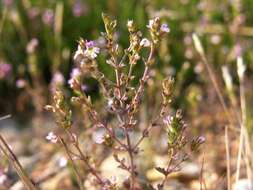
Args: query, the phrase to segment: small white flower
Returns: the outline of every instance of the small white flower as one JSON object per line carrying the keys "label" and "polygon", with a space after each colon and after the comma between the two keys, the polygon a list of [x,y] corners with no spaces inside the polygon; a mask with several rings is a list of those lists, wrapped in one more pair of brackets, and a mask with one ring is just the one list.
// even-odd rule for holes
{"label": "small white flower", "polygon": [[68,161],[65,157],[61,157],[58,161],[58,164],[60,168],[66,167],[68,162]]}
{"label": "small white flower", "polygon": [[74,85],[76,81],[74,78],[72,78],[68,80],[68,85],[69,83],[70,88],[74,88]]}
{"label": "small white flower", "polygon": [[167,24],[162,24],[160,30],[165,33],[169,33],[170,31],[170,30]]}
{"label": "small white flower", "polygon": [[8,177],[7,176],[1,168],[0,171],[0,187],[2,184],[3,186],[6,181],[7,181]]}
{"label": "small white flower", "polygon": [[52,143],[56,144],[54,143],[57,143],[58,139],[58,138],[53,132],[49,132],[47,136],[46,135],[46,139]]}
{"label": "small white flower", "polygon": [[85,43],[85,47],[83,47],[80,45],[78,45],[78,48],[74,55],[74,60],[77,60],[79,56],[80,57],[84,57],[83,58],[85,57],[89,59],[93,59],[92,60],[96,58],[100,51],[100,48],[96,47],[93,41],[86,41]]}
{"label": "small white flower", "polygon": [[148,23],[147,28],[150,28],[151,29],[154,24],[154,19],[150,19],[152,20],[149,20],[149,25]]}
{"label": "small white flower", "polygon": [[140,43],[140,46],[144,47],[148,47],[152,44],[150,42],[147,38],[143,38]]}
{"label": "small white flower", "polygon": [[0,173],[0,185],[2,185],[7,181],[7,177],[4,173]]}
{"label": "small white flower", "polygon": [[83,51],[80,45],[78,45],[78,48],[76,52],[75,53],[73,58],[74,58],[75,61],[78,57],[83,55]]}
{"label": "small white flower", "polygon": [[127,25],[127,27],[131,27],[129,28],[133,27],[133,20],[128,20]]}
{"label": "small white flower", "polygon": [[134,56],[134,60],[136,60],[136,61],[140,59],[140,56],[137,52]]}
{"label": "small white flower", "polygon": [[18,79],[16,82],[16,87],[19,88],[24,88],[26,84],[26,81],[23,79]]}
{"label": "small white flower", "polygon": [[112,98],[111,97],[108,101],[108,107],[110,107],[111,108],[113,104],[114,103]]}
{"label": "small white flower", "polygon": [[221,42],[221,38],[220,35],[212,35],[211,38],[211,43],[215,45],[219,44]]}
{"label": "small white flower", "polygon": [[104,141],[105,140],[104,137],[106,133],[107,132],[103,129],[99,129],[93,133],[92,138],[94,142],[98,144],[102,144]]}

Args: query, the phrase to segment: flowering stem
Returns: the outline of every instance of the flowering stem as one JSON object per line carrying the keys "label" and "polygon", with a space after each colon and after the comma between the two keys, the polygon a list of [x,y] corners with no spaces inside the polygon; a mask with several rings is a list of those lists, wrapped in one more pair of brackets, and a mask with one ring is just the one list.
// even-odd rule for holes
{"label": "flowering stem", "polygon": [[130,161],[130,167],[131,167],[130,169],[131,177],[130,190],[133,190],[134,189],[135,181],[135,168],[134,163],[133,150],[132,148],[130,138],[127,130],[125,127],[125,135],[127,140],[127,144],[128,148],[127,151],[129,155]]}
{"label": "flowering stem", "polygon": [[61,143],[63,146],[67,154],[72,166],[73,166],[74,171],[76,175],[78,184],[80,188],[80,190],[84,190],[84,189],[81,176],[79,173],[77,168],[72,158],[71,153],[71,152],[68,148],[66,144],[62,138],[59,138]]}
{"label": "flowering stem", "polygon": [[149,131],[153,128],[155,123],[161,118],[161,113],[162,115],[164,108],[165,110],[165,106],[163,104],[162,107],[160,111],[160,114],[155,119],[149,126],[149,127],[143,130],[142,135],[135,145],[133,146],[133,150],[136,150],[143,140],[147,137],[148,137]]}
{"label": "flowering stem", "polygon": [[[142,78],[141,78],[139,87],[133,99],[132,103],[136,106],[137,108],[140,103],[140,101],[139,101],[142,94],[144,90],[144,86],[148,78],[149,70],[150,70],[150,66],[149,66],[151,63],[153,57],[154,51],[154,46],[152,42],[151,44],[150,51],[148,59],[145,63],[145,68]],[[130,114],[130,121],[129,119],[130,123],[133,118],[133,114]]]}
{"label": "flowering stem", "polygon": [[18,175],[23,183],[27,189],[32,190],[38,190],[38,189],[34,184],[30,178],[29,179],[28,175],[21,165],[17,158],[10,148],[9,146],[1,135],[0,136],[0,148],[4,154],[12,164],[14,167]]}
{"label": "flowering stem", "polygon": [[81,157],[81,161],[82,159],[86,165],[89,169],[91,173],[95,176],[98,181],[100,185],[103,185],[104,182],[103,181],[99,175],[97,174],[96,170],[92,167],[87,159],[87,156],[85,156],[80,148],[78,143],[74,143],[74,145],[78,151]]}
{"label": "flowering stem", "polygon": [[106,125],[101,122],[100,121],[97,115],[98,115],[96,111],[93,110],[96,110],[91,108],[89,111],[90,114],[95,123],[96,123],[103,126],[104,129],[107,130],[108,134],[109,132],[110,137],[114,139],[118,144],[125,148],[126,148],[126,145],[119,140],[115,135],[113,129],[112,130],[106,126]]}

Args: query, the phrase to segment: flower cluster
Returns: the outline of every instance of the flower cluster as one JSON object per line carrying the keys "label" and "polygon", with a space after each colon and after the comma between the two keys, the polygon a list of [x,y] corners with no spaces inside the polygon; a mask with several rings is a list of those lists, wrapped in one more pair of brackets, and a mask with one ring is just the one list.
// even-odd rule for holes
{"label": "flower cluster", "polygon": [[174,84],[175,82],[173,78],[171,77],[169,77],[165,79],[164,80],[162,84],[163,91],[162,89],[163,104],[165,105],[169,104],[171,101],[172,96],[174,88]]}
{"label": "flower cluster", "polygon": [[151,33],[151,36],[154,43],[157,44],[163,35],[170,32],[170,30],[167,24],[161,24],[160,18],[158,17],[155,18],[150,20],[149,19],[149,24],[147,25],[147,29],[148,27]]}
{"label": "flower cluster", "polygon": [[92,41],[84,41],[82,38],[79,42],[78,48],[74,55],[74,59],[75,61],[79,61],[82,65],[83,64],[88,60],[86,59],[93,60],[96,58],[100,51],[100,48],[96,47],[94,42]]}
{"label": "flower cluster", "polygon": [[10,75],[12,68],[12,66],[10,64],[2,62],[0,62],[0,79],[4,79]]}
{"label": "flower cluster", "polygon": [[[68,129],[72,124],[72,112],[68,107],[65,98],[63,94],[60,90],[56,90],[54,93],[53,99],[54,101],[54,105],[49,105],[45,106],[45,109],[54,113],[55,113],[56,123],[64,129]],[[54,134],[50,132],[49,137],[54,139]]]}
{"label": "flower cluster", "polygon": [[50,142],[55,144],[56,143],[58,142],[58,137],[53,133],[55,132],[49,132],[47,136],[46,135],[46,140],[50,141]]}
{"label": "flower cluster", "polygon": [[167,116],[164,120],[164,124],[167,126],[168,142],[169,147],[185,145],[184,141],[185,140],[183,134],[186,127],[186,125],[182,119],[182,115],[181,110],[178,110],[175,115],[176,116]]}
{"label": "flower cluster", "polygon": [[55,17],[54,13],[52,9],[47,9],[47,11],[46,9],[42,15],[42,22],[46,25],[50,26],[53,25]]}

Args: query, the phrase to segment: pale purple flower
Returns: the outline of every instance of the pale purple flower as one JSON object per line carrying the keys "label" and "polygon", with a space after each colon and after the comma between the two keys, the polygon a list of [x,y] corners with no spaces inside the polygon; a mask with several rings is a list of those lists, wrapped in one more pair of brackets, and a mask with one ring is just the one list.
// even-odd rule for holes
{"label": "pale purple flower", "polygon": [[86,5],[83,4],[80,0],[76,0],[72,8],[72,12],[75,17],[79,17],[83,15],[87,12],[87,8]]}
{"label": "pale purple flower", "polygon": [[26,84],[26,81],[23,79],[18,79],[16,82],[16,87],[19,88],[24,88]]}
{"label": "pale purple flower", "polygon": [[65,81],[65,79],[61,72],[57,71],[58,72],[55,72],[51,81],[51,82],[55,84],[59,84],[63,85]]}
{"label": "pale purple flower", "polygon": [[58,166],[61,168],[63,168],[67,166],[68,161],[65,157],[61,157],[58,161]]}
{"label": "pale purple flower", "polygon": [[0,79],[3,79],[10,75],[12,68],[11,64],[0,62]]}
{"label": "pale purple flower", "polygon": [[237,57],[242,55],[242,45],[241,47],[240,43],[238,43],[234,46],[234,50]]}
{"label": "pale purple flower", "polygon": [[92,41],[88,41],[90,42],[86,42],[86,50],[84,51],[84,55],[91,59],[95,59],[97,56],[98,53],[99,55],[100,49],[100,48],[94,46],[94,42]]}
{"label": "pale purple flower", "polygon": [[58,87],[64,85],[65,81],[65,79],[61,72],[57,71],[56,71],[53,76],[50,83],[50,89],[53,93],[57,88]]}
{"label": "pale purple flower", "polygon": [[199,137],[198,138],[198,143],[202,144],[206,141],[205,137],[201,136]]}
{"label": "pale purple flower", "polygon": [[72,79],[73,78],[76,78],[80,76],[81,76],[81,72],[79,68],[73,68],[70,75]]}
{"label": "pale purple flower", "polygon": [[46,140],[50,141],[50,142],[55,144],[56,142],[57,144],[58,138],[54,133],[55,132],[49,132],[47,136],[46,135]]}
{"label": "pale purple flower", "polygon": [[53,10],[49,9],[48,9],[43,13],[42,18],[42,20],[44,24],[48,25],[52,25],[54,21],[54,14]]}
{"label": "pale purple flower", "polygon": [[152,44],[150,42],[147,38],[143,38],[140,43],[140,46],[144,47],[148,47]]}
{"label": "pale purple flower", "polygon": [[78,57],[82,56],[80,57],[86,57],[92,60],[96,58],[100,51],[100,48],[96,47],[94,42],[92,41],[86,41],[85,44],[85,48],[84,48],[79,45],[78,44],[78,49],[75,53],[74,58],[75,61]]}
{"label": "pale purple flower", "polygon": [[160,30],[165,33],[169,33],[170,31],[170,30],[167,24],[162,24]]}
{"label": "pale purple flower", "polygon": [[86,41],[85,45],[86,47],[86,49],[93,48],[95,45],[94,41]]}
{"label": "pale purple flower", "polygon": [[166,125],[170,125],[173,119],[173,116],[167,116],[163,119],[163,123]]}
{"label": "pale purple flower", "polygon": [[88,91],[90,87],[86,84],[82,84],[81,89],[83,90],[81,91],[87,92]]}

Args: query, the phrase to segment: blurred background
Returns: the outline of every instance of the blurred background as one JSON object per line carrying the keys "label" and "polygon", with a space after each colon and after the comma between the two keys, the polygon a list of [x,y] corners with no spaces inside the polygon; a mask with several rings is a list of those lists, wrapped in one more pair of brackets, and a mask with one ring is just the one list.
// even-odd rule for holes
{"label": "blurred background", "polygon": [[[126,23],[131,18],[142,32],[147,35],[146,27],[148,20],[157,16],[161,17],[162,21],[168,23],[171,32],[161,43],[157,61],[152,72],[153,78],[149,82],[150,88],[147,92],[145,104],[143,110],[147,110],[152,105],[156,106],[161,98],[160,93],[156,93],[160,87],[162,79],[167,76],[174,76],[176,80],[173,108],[182,108],[193,133],[206,136],[206,147],[211,147],[210,154],[206,153],[206,157],[212,167],[210,174],[221,187],[225,187],[224,179],[226,167],[224,156],[224,148],[220,148],[220,143],[224,143],[224,127],[227,121],[209,77],[201,60],[193,45],[192,38],[193,31],[198,34],[203,44],[207,58],[218,82],[225,100],[231,110],[240,110],[239,83],[236,67],[236,58],[242,55],[246,69],[244,84],[245,88],[247,117],[247,128],[251,139],[253,121],[252,116],[253,112],[252,105],[253,95],[252,91],[253,53],[253,0],[247,0],[159,0],[0,0],[0,116],[11,114],[19,129],[33,125],[33,119],[45,117],[44,106],[50,102],[50,93],[52,89],[52,83],[60,73],[64,77],[60,79],[65,87],[66,93],[70,93],[67,83],[72,68],[74,64],[72,57],[80,37],[94,41],[98,44],[104,43],[101,33],[104,29],[101,13],[106,12],[118,21],[116,38],[123,48],[128,47],[128,33]],[[98,88],[96,82],[91,80],[87,82],[87,93],[93,94],[99,103]],[[109,77],[113,73],[105,62],[105,57],[98,57],[99,68]],[[238,144],[236,140],[238,134],[231,134],[231,139],[235,140],[235,144],[231,143],[231,148],[237,150]],[[142,73],[143,65],[138,65],[134,73],[138,76]],[[144,111],[146,116],[153,115],[152,111]]]}

